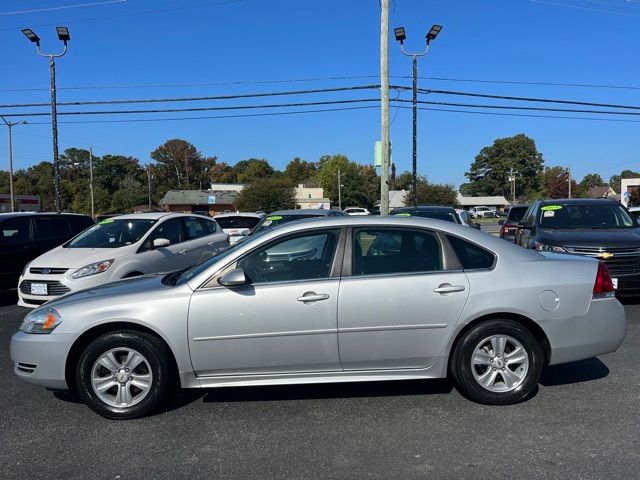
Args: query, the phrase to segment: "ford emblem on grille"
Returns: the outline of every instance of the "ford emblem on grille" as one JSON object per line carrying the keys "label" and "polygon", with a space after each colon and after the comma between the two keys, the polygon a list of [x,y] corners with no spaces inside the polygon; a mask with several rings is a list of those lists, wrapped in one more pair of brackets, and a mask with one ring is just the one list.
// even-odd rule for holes
{"label": "ford emblem on grille", "polygon": [[45,275],[50,273],[52,271],[48,268],[42,268],[41,271],[42,274],[46,274]]}

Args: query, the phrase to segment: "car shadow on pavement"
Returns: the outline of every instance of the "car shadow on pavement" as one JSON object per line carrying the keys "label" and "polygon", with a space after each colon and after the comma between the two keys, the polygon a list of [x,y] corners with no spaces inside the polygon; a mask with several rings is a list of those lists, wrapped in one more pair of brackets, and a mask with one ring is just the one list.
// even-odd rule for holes
{"label": "car shadow on pavement", "polygon": [[543,386],[557,386],[575,383],[580,383],[604,378],[609,375],[610,370],[603,362],[596,358],[593,358],[565,364],[549,366],[544,369],[540,382]]}
{"label": "car shadow on pavement", "polygon": [[229,387],[207,390],[203,402],[241,402],[320,399],[369,397],[400,396],[438,394],[449,394],[454,386],[446,380],[412,380],[410,381],[391,381],[369,382],[339,383],[253,387]]}

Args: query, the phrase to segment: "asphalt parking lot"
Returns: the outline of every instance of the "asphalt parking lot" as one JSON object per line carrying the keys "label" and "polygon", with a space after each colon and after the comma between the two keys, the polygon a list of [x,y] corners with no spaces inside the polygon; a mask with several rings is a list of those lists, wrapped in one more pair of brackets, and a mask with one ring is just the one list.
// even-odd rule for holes
{"label": "asphalt parking lot", "polygon": [[144,479],[149,478],[465,478],[638,479],[640,467],[640,305],[627,301],[628,335],[620,351],[594,359],[546,369],[536,396],[523,404],[505,407],[488,407],[468,402],[447,381],[391,382],[333,385],[227,389],[178,393],[160,414],[144,419],[131,421],[108,421],[96,415],[70,395],[23,384],[13,374],[8,352],[9,340],[26,310],[15,306],[6,296],[0,306],[0,468],[2,478]]}

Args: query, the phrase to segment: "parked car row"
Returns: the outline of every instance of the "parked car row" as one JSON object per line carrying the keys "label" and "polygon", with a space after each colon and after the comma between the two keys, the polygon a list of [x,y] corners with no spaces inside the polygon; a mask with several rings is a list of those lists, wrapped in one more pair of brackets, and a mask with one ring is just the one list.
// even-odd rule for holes
{"label": "parked car row", "polygon": [[538,201],[528,205],[513,206],[501,229],[501,237],[527,249],[543,252],[551,252],[596,258],[602,261],[607,267],[611,275],[614,288],[621,293],[640,293],[640,226],[637,220],[630,212],[617,202],[611,199],[563,199]]}

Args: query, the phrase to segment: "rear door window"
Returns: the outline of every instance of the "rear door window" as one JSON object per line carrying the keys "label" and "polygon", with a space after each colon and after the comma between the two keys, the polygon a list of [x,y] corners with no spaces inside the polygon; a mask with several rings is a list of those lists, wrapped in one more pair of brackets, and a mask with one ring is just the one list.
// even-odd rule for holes
{"label": "rear door window", "polygon": [[187,218],[182,218],[182,223],[185,234],[185,241],[196,239],[204,236],[209,234],[209,232],[198,218],[192,217]]}
{"label": "rear door window", "polygon": [[53,217],[37,216],[34,219],[37,233],[36,238],[39,239],[63,238],[71,236],[71,231],[69,225],[64,217],[60,216]]}
{"label": "rear door window", "polygon": [[403,229],[383,229],[368,228],[354,230],[352,249],[352,275],[357,276],[438,271],[442,270],[442,251],[440,243],[435,234],[426,231]]}
{"label": "rear door window", "polygon": [[472,243],[457,237],[451,236],[447,237],[455,252],[464,270],[489,269],[493,266],[495,259],[494,254]]}

